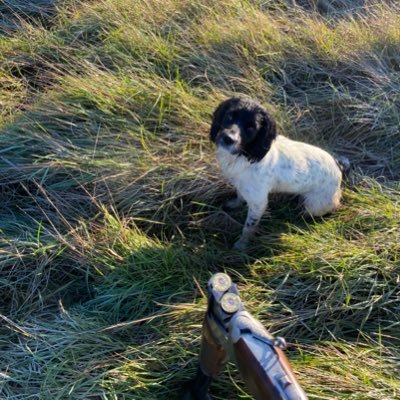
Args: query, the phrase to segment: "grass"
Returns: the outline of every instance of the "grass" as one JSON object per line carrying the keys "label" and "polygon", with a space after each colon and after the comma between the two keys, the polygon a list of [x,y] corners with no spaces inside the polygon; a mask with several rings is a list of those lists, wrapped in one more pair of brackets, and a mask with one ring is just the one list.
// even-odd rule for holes
{"label": "grass", "polygon": [[[211,273],[227,270],[238,284],[248,309],[275,333],[285,336],[290,345],[288,355],[310,399],[400,399],[399,368],[400,168],[399,128],[400,82],[400,7],[393,1],[240,1],[176,0],[158,1],[114,0],[31,2],[9,0],[0,6],[0,186],[2,202],[0,217],[0,397],[6,399],[178,399],[182,384],[195,373],[200,341],[201,324],[206,305],[204,290]],[[342,209],[324,219],[304,220],[291,199],[275,197],[248,256],[230,250],[245,217],[243,210],[227,215],[220,206],[231,190],[221,179],[208,138],[210,116],[219,101],[233,94],[253,96],[267,106],[286,135],[313,143],[350,158],[355,169],[345,189]],[[249,398],[234,366],[230,365],[212,386],[215,399]]]}

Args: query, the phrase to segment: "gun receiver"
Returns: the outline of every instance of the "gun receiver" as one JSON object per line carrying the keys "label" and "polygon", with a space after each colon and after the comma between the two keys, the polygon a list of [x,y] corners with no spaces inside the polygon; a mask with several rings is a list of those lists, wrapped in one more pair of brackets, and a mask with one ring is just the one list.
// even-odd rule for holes
{"label": "gun receiver", "polygon": [[287,347],[284,339],[279,337],[274,338],[259,321],[246,311],[240,299],[238,289],[227,274],[217,273],[211,277],[208,283],[208,307],[203,324],[199,367],[196,377],[191,383],[182,400],[210,400],[208,389],[212,378],[215,378],[224,367],[228,361],[234,361],[249,391],[256,400],[307,400],[307,396],[300,386],[283,351]]}

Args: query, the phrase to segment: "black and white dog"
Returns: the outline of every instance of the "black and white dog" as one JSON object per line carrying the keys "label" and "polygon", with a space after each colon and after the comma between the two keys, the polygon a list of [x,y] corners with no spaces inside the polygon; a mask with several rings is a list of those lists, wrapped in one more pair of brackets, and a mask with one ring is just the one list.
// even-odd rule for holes
{"label": "black and white dog", "polygon": [[224,177],[236,188],[237,197],[227,203],[228,208],[235,208],[246,202],[248,206],[248,213],[241,237],[235,244],[235,248],[242,250],[246,247],[267,207],[269,193],[288,193],[300,195],[304,201],[304,206],[307,213],[313,216],[321,216],[336,209],[340,205],[341,193],[342,170],[348,166],[344,159],[342,164],[325,151],[309,144],[292,140],[282,135],[277,134],[276,125],[273,119],[262,106],[253,100],[237,98],[231,98],[221,103],[214,113],[209,139],[217,145],[217,158]]}

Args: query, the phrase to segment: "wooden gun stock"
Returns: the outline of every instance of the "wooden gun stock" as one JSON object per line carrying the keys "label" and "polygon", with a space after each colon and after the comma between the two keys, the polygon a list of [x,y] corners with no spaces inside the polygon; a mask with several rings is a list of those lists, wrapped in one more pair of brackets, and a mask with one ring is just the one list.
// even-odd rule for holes
{"label": "wooden gun stock", "polygon": [[225,365],[227,361],[227,355],[225,350],[222,344],[215,336],[211,328],[209,318],[208,320],[207,315],[204,319],[202,331],[202,337],[200,353],[200,367],[203,373],[207,376],[214,378],[216,377]]}

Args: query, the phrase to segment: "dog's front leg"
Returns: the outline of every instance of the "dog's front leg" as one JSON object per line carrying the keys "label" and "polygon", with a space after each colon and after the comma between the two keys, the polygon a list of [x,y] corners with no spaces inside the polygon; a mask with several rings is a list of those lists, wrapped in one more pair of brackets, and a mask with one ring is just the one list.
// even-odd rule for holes
{"label": "dog's front leg", "polygon": [[227,201],[224,205],[223,209],[226,211],[234,210],[235,209],[239,207],[245,203],[245,201],[241,195],[237,192],[235,197]]}
{"label": "dog's front leg", "polygon": [[248,245],[257,228],[258,225],[266,209],[267,205],[267,201],[260,204],[249,204],[248,212],[245,224],[242,231],[242,234],[239,240],[235,242],[234,247],[235,249],[243,251]]}

